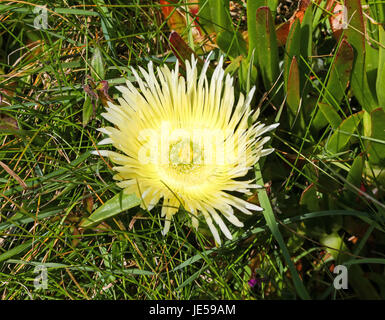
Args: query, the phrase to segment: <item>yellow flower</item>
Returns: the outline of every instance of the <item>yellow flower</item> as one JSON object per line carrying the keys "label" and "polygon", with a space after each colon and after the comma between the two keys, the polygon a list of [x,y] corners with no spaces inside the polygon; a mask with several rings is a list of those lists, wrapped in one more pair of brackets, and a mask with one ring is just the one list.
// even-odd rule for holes
{"label": "yellow flower", "polygon": [[[221,243],[216,224],[228,239],[232,239],[232,235],[222,219],[223,216],[235,226],[242,227],[242,222],[235,216],[234,208],[246,214],[261,210],[257,205],[250,203],[235,195],[250,194],[250,189],[259,187],[250,180],[240,181],[260,158],[272,152],[272,149],[263,149],[263,145],[268,141],[269,137],[260,138],[262,134],[277,127],[278,123],[268,126],[256,121],[259,111],[253,112],[250,108],[250,102],[255,89],[254,87],[246,98],[241,94],[235,106],[233,79],[224,73],[222,56],[209,82],[206,73],[209,63],[207,59],[199,75],[196,60],[192,57],[191,62],[186,60],[186,78],[179,75],[178,63],[173,71],[166,66],[158,68],[154,71],[152,63],[148,63],[148,71],[139,68],[143,78],[133,69],[138,88],[128,81],[125,86],[117,86],[123,97],[118,99],[119,104],[108,103],[107,112],[101,115],[116,126],[98,129],[109,136],[98,144],[111,144],[122,153],[98,149],[94,154],[109,157],[117,166],[113,168],[117,173],[113,178],[118,180],[117,185],[129,194],[134,193],[142,200],[142,207],[150,210],[163,198],[161,214],[165,219],[163,234],[167,234],[173,216],[181,205],[189,213],[194,227],[198,228],[199,218],[203,216],[217,243]],[[248,121],[250,116],[254,123],[249,128]]]}

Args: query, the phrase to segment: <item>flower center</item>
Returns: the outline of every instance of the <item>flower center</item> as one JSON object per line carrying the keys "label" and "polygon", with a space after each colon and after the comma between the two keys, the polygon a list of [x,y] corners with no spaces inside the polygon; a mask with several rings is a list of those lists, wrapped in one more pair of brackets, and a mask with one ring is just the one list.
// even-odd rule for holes
{"label": "flower center", "polygon": [[195,169],[203,165],[203,155],[202,148],[197,144],[193,142],[189,139],[182,139],[170,144],[169,155],[169,161],[170,167],[174,169],[177,173],[184,174],[189,173]]}

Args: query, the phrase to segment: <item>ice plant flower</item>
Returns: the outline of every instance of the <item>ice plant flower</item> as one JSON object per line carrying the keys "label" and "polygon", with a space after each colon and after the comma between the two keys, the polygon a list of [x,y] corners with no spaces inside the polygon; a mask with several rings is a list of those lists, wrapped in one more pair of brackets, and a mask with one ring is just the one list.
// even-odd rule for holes
{"label": "ice plant flower", "polygon": [[[109,102],[105,112],[101,115],[115,126],[98,129],[109,137],[103,140],[99,144],[112,144],[119,152],[104,150],[95,150],[94,154],[107,157],[117,165],[112,169],[117,172],[113,177],[126,194],[135,193],[141,201],[141,206],[149,210],[162,201],[161,216],[165,218],[163,234],[168,232],[172,218],[181,206],[189,213],[193,227],[197,228],[203,217],[218,244],[222,243],[217,229],[218,225],[228,240],[233,238],[222,218],[224,217],[236,226],[243,227],[242,223],[235,214],[234,209],[247,214],[263,209],[242,199],[243,194],[251,195],[250,189],[259,187],[250,180],[241,180],[261,157],[271,153],[273,149],[263,149],[263,145],[270,139],[261,135],[277,127],[278,123],[268,126],[256,121],[259,111],[251,111],[250,104],[255,88],[251,90],[246,98],[241,93],[236,104],[234,92],[233,78],[224,74],[222,56],[209,81],[206,75],[209,64],[208,58],[198,73],[197,60],[192,57],[191,61],[186,61],[186,77],[179,75],[178,63],[172,71],[166,66],[158,67],[155,72],[152,63],[148,63],[148,72],[139,67],[142,79],[136,70],[132,69],[137,87],[128,80],[125,86],[116,86],[122,95],[117,104]],[[250,126],[249,119],[253,122]]]}

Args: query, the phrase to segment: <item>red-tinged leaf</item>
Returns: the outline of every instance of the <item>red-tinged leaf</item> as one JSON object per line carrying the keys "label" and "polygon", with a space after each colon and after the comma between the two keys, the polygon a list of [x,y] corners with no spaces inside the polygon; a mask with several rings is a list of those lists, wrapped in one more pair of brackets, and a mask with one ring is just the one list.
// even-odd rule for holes
{"label": "red-tinged leaf", "polygon": [[[284,58],[284,79],[285,91],[287,91],[287,87],[288,83],[289,73],[292,62],[293,57],[300,57],[301,32],[300,27],[300,23],[299,19],[296,19],[293,26],[290,31],[286,45],[286,50]],[[296,59],[296,64],[298,64],[298,62]]]}
{"label": "red-tinged leaf", "polygon": [[[297,17],[300,17],[302,14],[302,19],[304,15],[304,14],[308,7],[311,3],[311,0],[301,0],[299,3],[299,7],[297,13]],[[301,18],[300,19],[301,21]]]}
{"label": "red-tinged leaf", "polygon": [[296,57],[293,57],[290,67],[288,76],[287,91],[287,101],[286,101],[289,107],[289,114],[291,115],[291,119],[295,118],[295,117],[299,111],[300,105],[300,78],[298,65]]}
{"label": "red-tinged leaf", "polygon": [[307,9],[311,3],[311,1],[309,0],[300,0],[298,10],[295,12],[294,16],[299,19],[301,23],[305,15]]}
{"label": "red-tinged leaf", "polygon": [[277,38],[277,39],[279,46],[285,46],[289,32],[291,27],[294,22],[294,20],[289,20],[279,25],[276,30]]}
{"label": "red-tinged leaf", "polygon": [[[160,0],[159,3],[163,6],[161,7],[164,19],[166,19],[168,25],[170,29],[175,31],[181,34],[183,34],[187,26],[186,14],[180,10],[178,5],[178,1],[172,0]],[[189,1],[189,5],[187,7],[192,16],[196,16],[199,10],[198,0]],[[200,35],[200,30],[196,20],[194,20],[194,25],[198,30]]]}
{"label": "red-tinged leaf", "polygon": [[200,60],[195,53],[188,45],[180,35],[175,31],[172,31],[169,37],[170,47],[174,54],[177,58],[182,66],[185,67],[185,60],[189,60],[191,59],[191,55],[193,55]]}
{"label": "red-tinged leaf", "polygon": [[290,67],[288,74],[287,85],[287,92],[286,103],[288,106],[288,117],[290,128],[295,128],[299,130],[298,132],[303,132],[306,126],[304,119],[304,110],[301,99],[301,87],[299,66],[295,55],[292,59]]}
{"label": "red-tinged leaf", "polygon": [[171,1],[163,0],[159,0],[159,2],[162,6],[161,8],[164,18],[167,19],[171,16],[172,12],[173,11],[175,7],[172,5],[174,2],[170,0]]}
{"label": "red-tinged leaf", "polygon": [[[194,56],[198,61],[197,65],[199,72],[203,68],[204,62],[201,58],[196,55],[196,54],[187,44],[180,36],[177,32],[172,32],[169,37],[170,47],[174,54],[177,58],[181,66],[185,69],[185,61],[191,59],[191,55],[195,55]],[[211,64],[208,68],[207,71],[207,76],[211,76],[214,70]]]}
{"label": "red-tinged leaf", "polygon": [[301,23],[303,19],[306,11],[311,2],[310,0],[302,0],[299,2],[299,6],[292,16],[288,21],[279,25],[276,29],[277,38],[279,46],[283,46],[285,45],[290,31],[296,19],[298,18]]}
{"label": "red-tinged leaf", "polygon": [[[193,17],[197,16],[198,21],[199,19],[199,17],[197,15],[199,11],[199,5],[197,4],[192,4],[190,5],[189,6],[189,10]],[[195,1],[196,3],[199,1],[197,0]],[[190,2],[194,2],[194,1],[190,1]]]}
{"label": "red-tinged leaf", "polygon": [[[165,5],[161,7],[163,15],[166,20],[170,30],[173,30],[181,34],[185,31],[187,24],[185,15],[175,8],[174,4],[173,6],[173,1],[160,0],[160,4]],[[167,4],[171,4],[167,6],[166,7]]]}

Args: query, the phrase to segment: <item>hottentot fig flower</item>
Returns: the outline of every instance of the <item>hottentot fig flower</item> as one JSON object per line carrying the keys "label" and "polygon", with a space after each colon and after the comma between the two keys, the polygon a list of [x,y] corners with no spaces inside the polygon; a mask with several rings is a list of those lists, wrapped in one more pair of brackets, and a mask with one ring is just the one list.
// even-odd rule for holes
{"label": "hottentot fig flower", "polygon": [[[119,152],[95,149],[94,154],[107,157],[116,165],[113,169],[116,173],[113,178],[118,181],[117,185],[129,194],[134,193],[141,199],[141,206],[149,211],[158,203],[162,205],[161,216],[165,219],[163,233],[168,233],[173,216],[182,206],[191,218],[192,225],[197,229],[200,221],[206,222],[217,243],[221,244],[217,226],[229,240],[233,238],[223,218],[239,228],[243,226],[235,210],[247,214],[263,209],[246,201],[241,196],[251,194],[250,190],[260,187],[251,180],[244,180],[245,176],[261,157],[270,154],[274,149],[263,149],[264,144],[271,138],[261,136],[279,125],[277,124],[267,126],[257,121],[259,111],[251,111],[250,104],[255,88],[250,91],[246,98],[241,93],[236,102],[232,77],[224,72],[222,56],[209,81],[206,75],[209,65],[208,58],[199,73],[196,60],[193,56],[190,61],[186,60],[186,77],[179,75],[178,63],[172,71],[166,66],[155,68],[150,61],[147,71],[140,67],[141,77],[136,70],[132,69],[136,82],[127,81],[125,86],[116,86],[122,95],[117,104],[109,102],[105,112],[101,115],[115,126],[98,129],[108,136],[98,144],[112,144]],[[250,125],[248,119],[253,119]]]}

